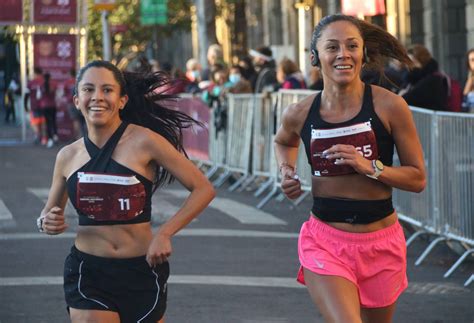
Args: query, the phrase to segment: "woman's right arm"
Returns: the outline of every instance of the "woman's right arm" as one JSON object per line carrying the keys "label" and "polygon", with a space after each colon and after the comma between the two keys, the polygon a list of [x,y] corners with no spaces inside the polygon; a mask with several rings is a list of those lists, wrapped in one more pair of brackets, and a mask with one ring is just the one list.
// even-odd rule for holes
{"label": "woman's right arm", "polygon": [[283,193],[290,199],[294,199],[298,197],[302,194],[300,181],[296,175],[296,164],[298,156],[298,149],[300,141],[300,136],[298,131],[297,131],[299,123],[298,116],[298,105],[294,104],[287,107],[284,111],[282,117],[282,123],[276,134],[274,141],[275,154],[280,172],[282,176],[282,183],[281,185]]}
{"label": "woman's right arm", "polygon": [[52,235],[60,234],[66,230],[68,226],[65,221],[64,210],[68,197],[66,187],[66,178],[64,170],[67,161],[65,149],[64,147],[57,155],[53,175],[52,183],[46,204],[41,213],[40,218],[43,218],[42,223],[42,230],[46,233]]}

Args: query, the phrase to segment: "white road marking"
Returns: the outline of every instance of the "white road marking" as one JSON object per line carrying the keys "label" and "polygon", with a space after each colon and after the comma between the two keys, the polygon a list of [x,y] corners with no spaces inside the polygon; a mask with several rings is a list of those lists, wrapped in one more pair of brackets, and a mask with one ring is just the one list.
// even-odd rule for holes
{"label": "white road marking", "polygon": [[[288,223],[266,212],[260,210],[253,206],[251,206],[225,198],[217,197],[211,202],[210,207],[217,209],[221,212],[233,218],[241,223],[246,224],[280,225],[285,225]],[[184,190],[171,190],[163,190],[163,193],[172,195],[176,197],[183,198],[187,197],[189,193]]]}
{"label": "white road marking", "polygon": [[[184,229],[177,233],[177,236],[214,237],[259,238],[273,238],[294,239],[298,239],[298,233],[278,232],[247,230],[216,229],[215,229]],[[77,233],[71,232],[67,232],[57,235],[49,235],[37,232],[38,233],[2,233],[0,236],[0,241],[17,240],[51,239],[74,239]]]}
{"label": "white road marking", "polygon": [[0,220],[12,220],[13,218],[12,214],[9,210],[4,203],[2,199],[0,199]]}
{"label": "white road marking", "polygon": [[[235,276],[187,275],[171,275],[168,283],[173,284],[204,285],[227,286],[254,287],[296,288],[301,289],[306,287],[296,282],[296,278],[276,277]],[[408,294],[423,294],[427,295],[446,294],[461,294],[470,293],[470,289],[451,283],[422,283],[412,282],[410,287],[405,292]],[[63,276],[43,276],[41,277],[0,277],[0,287],[29,286],[40,286],[63,285]]]}

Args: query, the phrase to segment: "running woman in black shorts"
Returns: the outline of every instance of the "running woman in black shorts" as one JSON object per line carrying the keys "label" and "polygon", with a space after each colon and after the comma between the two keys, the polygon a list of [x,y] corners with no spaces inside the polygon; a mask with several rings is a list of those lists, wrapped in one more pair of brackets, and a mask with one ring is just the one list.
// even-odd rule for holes
{"label": "running woman in black shorts", "polygon": [[[181,130],[192,125],[194,120],[183,114],[164,107],[162,101],[168,97],[159,93],[160,89],[167,88],[168,80],[162,73],[146,74],[123,73],[112,64],[105,61],[93,61],[81,69],[77,77],[74,103],[86,119],[87,133],[83,138],[61,149],[57,155],[52,184],[48,200],[38,220],[39,229],[50,235],[60,234],[68,228],[63,211],[69,196],[79,216],[79,225],[74,245],[65,262],[64,275],[64,289],[66,301],[72,322],[163,322],[167,291],[166,283],[169,273],[168,259],[172,252],[171,237],[191,221],[207,206],[214,196],[214,189],[202,173],[183,154]],[[153,234],[151,228],[151,197],[156,187],[175,178],[179,180],[191,193],[176,214],[165,223]]]}
{"label": "running woman in black shorts", "polygon": [[[311,63],[320,69],[324,82],[324,90],[288,107],[283,113],[282,124],[275,137],[275,149],[282,176],[282,190],[290,198],[301,196],[301,185],[297,177],[295,168],[300,140],[304,142],[312,174],[313,207],[309,219],[302,226],[298,243],[298,252],[301,265],[297,280],[306,285],[312,299],[327,322],[391,322],[397,298],[407,286],[406,267],[406,250],[403,232],[392,204],[392,188],[420,192],[425,188],[425,171],[422,151],[410,110],[403,98],[380,87],[362,83],[360,76],[363,65],[382,68],[384,59],[392,57],[408,65],[410,61],[403,46],[389,33],[374,25],[350,16],[332,15],[323,18],[316,27],[312,37],[311,50]],[[402,166],[392,165],[395,146]]]}

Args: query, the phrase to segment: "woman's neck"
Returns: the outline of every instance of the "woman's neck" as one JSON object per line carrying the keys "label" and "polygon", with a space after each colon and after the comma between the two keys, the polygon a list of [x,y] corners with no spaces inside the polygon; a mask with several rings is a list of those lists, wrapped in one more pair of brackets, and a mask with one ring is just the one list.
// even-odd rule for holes
{"label": "woman's neck", "polygon": [[105,125],[99,126],[88,126],[87,131],[88,129],[88,136],[91,141],[98,147],[102,147],[110,138],[113,134],[118,128],[122,122],[119,118],[117,121],[114,121]]}
{"label": "woman's neck", "polygon": [[332,110],[345,110],[350,107],[359,106],[362,101],[364,90],[364,83],[360,80],[356,81],[346,85],[341,85],[333,83],[324,84],[324,88],[322,94],[322,108]]}

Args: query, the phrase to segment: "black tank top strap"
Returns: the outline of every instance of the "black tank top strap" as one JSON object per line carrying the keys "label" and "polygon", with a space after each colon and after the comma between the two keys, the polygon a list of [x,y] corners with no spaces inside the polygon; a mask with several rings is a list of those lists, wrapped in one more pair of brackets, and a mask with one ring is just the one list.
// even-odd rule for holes
{"label": "black tank top strap", "polygon": [[89,138],[86,133],[84,137],[84,141],[86,148],[88,152],[91,157],[90,165],[90,169],[94,169],[94,171],[99,172],[105,172],[110,161],[114,150],[116,146],[128,125],[128,123],[122,122],[118,128],[112,135],[106,143],[102,148],[98,148]]}

